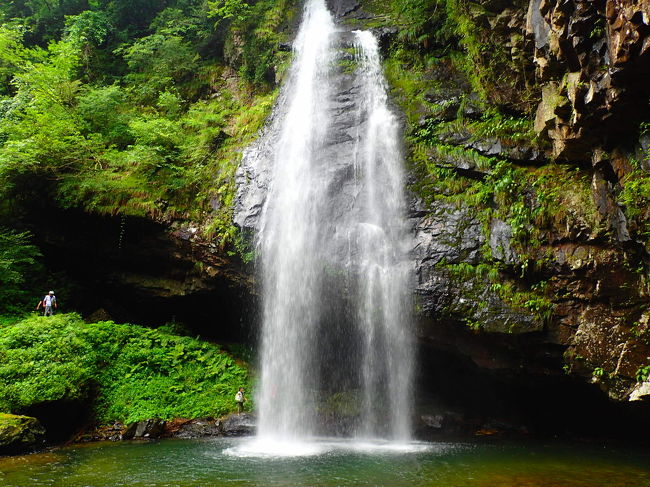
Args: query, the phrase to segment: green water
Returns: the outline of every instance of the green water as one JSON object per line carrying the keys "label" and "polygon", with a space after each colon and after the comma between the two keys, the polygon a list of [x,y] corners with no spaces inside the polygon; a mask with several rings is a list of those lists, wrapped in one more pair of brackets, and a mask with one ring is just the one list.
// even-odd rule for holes
{"label": "green water", "polygon": [[147,443],[125,442],[78,445],[25,456],[0,458],[0,486],[116,487],[121,486],[150,487],[293,486],[494,487],[650,487],[650,450],[551,445],[431,443],[418,445],[411,451],[395,451],[379,447],[370,449],[349,443],[321,443],[319,452],[310,456],[292,457],[271,457],[252,454],[248,446],[252,440],[169,440]]}

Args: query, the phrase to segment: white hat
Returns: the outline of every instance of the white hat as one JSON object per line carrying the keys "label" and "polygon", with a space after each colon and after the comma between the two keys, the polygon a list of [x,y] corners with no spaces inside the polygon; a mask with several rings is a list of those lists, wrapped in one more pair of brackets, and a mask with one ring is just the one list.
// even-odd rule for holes
{"label": "white hat", "polygon": [[54,291],[49,291],[48,295],[49,294],[54,294]]}

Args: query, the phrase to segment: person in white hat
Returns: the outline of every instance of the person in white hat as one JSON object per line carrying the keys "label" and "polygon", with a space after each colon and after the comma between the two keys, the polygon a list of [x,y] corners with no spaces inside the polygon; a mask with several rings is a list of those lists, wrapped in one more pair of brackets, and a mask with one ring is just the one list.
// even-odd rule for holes
{"label": "person in white hat", "polygon": [[49,293],[37,304],[36,310],[39,310],[42,305],[44,309],[44,316],[51,316],[53,313],[53,309],[58,307],[57,301],[53,291],[49,291]]}

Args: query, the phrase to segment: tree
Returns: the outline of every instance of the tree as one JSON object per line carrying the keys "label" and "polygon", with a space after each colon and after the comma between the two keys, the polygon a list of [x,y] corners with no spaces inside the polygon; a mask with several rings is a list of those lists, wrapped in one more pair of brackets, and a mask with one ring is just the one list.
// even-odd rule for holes
{"label": "tree", "polygon": [[31,276],[38,267],[37,258],[41,256],[38,248],[30,243],[31,235],[26,232],[21,233],[11,230],[0,228],[0,313],[15,313],[25,310],[24,306],[32,290],[25,287]]}

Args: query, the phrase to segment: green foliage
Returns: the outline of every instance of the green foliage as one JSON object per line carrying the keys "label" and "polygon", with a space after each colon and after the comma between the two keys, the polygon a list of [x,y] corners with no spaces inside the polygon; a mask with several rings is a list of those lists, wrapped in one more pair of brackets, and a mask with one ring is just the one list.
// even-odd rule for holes
{"label": "green foliage", "polygon": [[[451,62],[457,72],[461,72],[472,88],[484,101],[500,106],[507,106],[519,112],[530,114],[536,103],[532,80],[533,67],[522,49],[523,40],[521,34],[510,32],[501,19],[502,7],[491,2],[467,2],[463,0],[391,0],[383,2],[375,0],[364,6],[380,17],[379,24],[395,26],[399,29],[387,67],[388,76],[393,87],[404,88],[393,82],[395,77],[406,79],[413,77],[411,72],[426,71],[429,66]],[[390,65],[392,59],[401,65],[402,73]],[[518,7],[525,8],[524,1],[517,1]],[[503,42],[503,36],[509,34],[509,42]]]}
{"label": "green foliage", "polygon": [[[235,171],[243,148],[251,143],[270,111],[278,90],[273,90],[274,76],[291,54],[278,51],[278,44],[286,39],[280,32],[295,12],[296,0],[246,2],[233,0],[206,3],[202,0],[173,0],[162,2],[112,0],[100,4],[68,1],[57,2],[61,9],[53,18],[36,2],[23,9],[13,6],[1,9],[7,21],[0,26],[0,197],[4,201],[18,201],[31,190],[52,199],[62,207],[77,207],[99,214],[142,216],[167,220],[182,218],[200,222],[206,236],[216,238],[222,247],[235,245],[237,233],[231,222]],[[25,27],[43,23],[48,25],[48,34]]]}
{"label": "green foliage", "polygon": [[75,401],[87,398],[91,386],[92,370],[95,359],[92,345],[84,339],[79,328],[70,324],[74,319],[61,315],[50,318],[36,317],[26,319],[16,324],[0,329],[0,410],[7,412],[20,412],[33,405],[56,401]]}
{"label": "green foliage", "polygon": [[444,46],[453,33],[449,31],[444,10],[439,1],[433,0],[395,0],[387,2],[375,0],[369,2],[366,8],[378,15],[387,15],[390,19],[390,24],[395,26],[398,30],[398,40],[404,44],[413,46],[422,51],[431,50]]}
{"label": "green foliage", "polygon": [[[285,63],[288,53],[279,52],[278,47],[281,42],[289,40],[286,36],[279,33],[282,24],[291,20],[296,11],[295,6],[297,2],[293,0],[265,0],[256,2],[242,14],[234,15],[235,19],[232,28],[232,35],[226,47],[228,56],[232,58],[237,66],[240,76],[260,88],[267,88],[273,86],[276,68]],[[236,0],[226,0],[217,3],[224,4],[224,8],[230,4],[245,4]]]}
{"label": "green foliage", "polygon": [[505,45],[486,20],[494,18],[499,14],[498,10],[490,11],[491,5],[477,2],[467,2],[463,0],[445,0],[447,28],[457,36],[462,50],[452,54],[455,65],[464,72],[474,91],[487,100],[498,105],[510,105],[521,111],[529,112],[534,105],[531,101],[532,91],[527,79],[531,72],[524,57],[515,53]]}
{"label": "green foliage", "polygon": [[467,319],[465,321],[466,326],[473,331],[476,332],[480,331],[482,327],[483,326],[481,322],[480,322]]}
{"label": "green foliage", "polygon": [[248,385],[248,376],[245,368],[216,346],[187,337],[170,334],[163,329],[153,330],[127,324],[121,325],[110,322],[86,324],[75,313],[50,317],[32,317],[0,328],[0,411],[19,412],[34,405],[55,401],[87,401],[91,403],[97,419],[101,424],[119,420],[127,423],[149,418],[170,419],[176,417],[220,416],[236,409],[233,396],[238,387]]}
{"label": "green foliage", "polygon": [[138,103],[151,104],[156,101],[160,93],[179,85],[197,70],[199,57],[193,47],[179,35],[163,31],[139,39],[131,45],[116,52],[122,54],[127,64],[129,71],[125,78],[126,83],[131,87],[131,91]]}
{"label": "green foliage", "polygon": [[[639,368],[636,373],[636,377],[637,382],[644,382],[650,379],[650,365],[646,365]],[[650,360],[650,357],[647,359]]]}
{"label": "green foliage", "polygon": [[26,232],[21,233],[6,229],[0,228],[0,313],[4,314],[11,313],[20,313],[24,310],[32,290],[30,279],[39,268],[38,259],[41,255],[37,247],[30,243],[30,234]]}
{"label": "green foliage", "polygon": [[597,379],[601,379],[606,377],[607,376],[607,372],[601,367],[597,367],[593,369],[592,376]]}
{"label": "green foliage", "polygon": [[235,390],[247,382],[246,371],[218,348],[191,338],[168,335],[157,330],[147,330],[131,325],[118,325],[111,323],[97,323],[89,326],[88,339],[97,347],[99,359],[109,364],[98,373],[99,395],[97,402],[97,415],[101,422],[120,420],[131,422],[153,417],[165,419],[180,417],[220,416],[234,409],[233,395]]}
{"label": "green foliage", "polygon": [[478,121],[473,121],[466,124],[467,128],[472,134],[474,140],[478,140],[488,138],[496,138],[506,145],[519,143],[534,142],[536,135],[533,128],[533,123],[531,119],[506,116],[494,109],[486,111]]}
{"label": "green foliage", "polygon": [[630,330],[630,334],[636,339],[642,343],[645,343],[646,345],[650,345],[650,327],[647,322],[645,323],[641,323],[637,321],[632,324]]}
{"label": "green foliage", "polygon": [[233,18],[239,21],[243,21],[247,19],[251,11],[251,7],[247,2],[240,0],[218,0],[210,1],[207,2],[208,12],[209,17],[215,17],[219,19],[231,19]]}
{"label": "green foliage", "polygon": [[65,34],[67,38],[72,40],[86,49],[93,47],[98,47],[105,42],[113,27],[109,18],[105,12],[101,12],[86,10],[75,16],[67,16],[65,22]]}
{"label": "green foliage", "polygon": [[622,189],[618,197],[619,201],[623,206],[626,217],[636,224],[635,227],[637,234],[646,242],[650,242],[650,178],[645,170],[640,169],[632,172],[626,176],[622,182]]}

